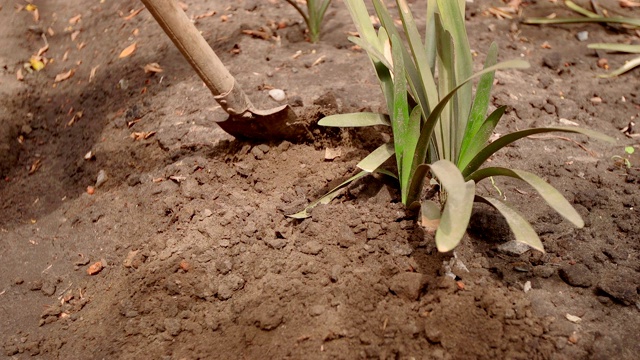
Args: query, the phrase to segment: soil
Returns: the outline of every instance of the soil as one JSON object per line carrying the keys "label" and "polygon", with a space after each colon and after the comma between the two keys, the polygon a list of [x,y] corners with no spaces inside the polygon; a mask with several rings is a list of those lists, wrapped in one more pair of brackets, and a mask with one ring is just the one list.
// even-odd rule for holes
{"label": "soil", "polygon": [[[303,359],[635,359],[640,351],[640,216],[638,140],[620,132],[640,113],[639,70],[611,79],[599,79],[598,54],[614,69],[630,58],[626,55],[597,53],[575,38],[578,31],[588,31],[590,42],[638,42],[636,34],[598,25],[528,26],[515,19],[495,18],[489,8],[506,6],[501,0],[468,3],[467,24],[479,67],[492,40],[499,44],[501,59],[526,58],[532,65],[530,70],[498,72],[492,104],[509,106],[497,134],[529,127],[574,123],[618,138],[614,146],[579,136],[530,138],[512,145],[492,158],[490,162],[535,172],[560,190],[584,217],[587,226],[577,230],[549,209],[535,193],[519,182],[501,179],[479,184],[480,192],[500,196],[526,216],[541,237],[547,253],[527,251],[518,255],[504,246],[512,237],[498,214],[478,205],[467,235],[454,253],[437,253],[433,239],[400,204],[397,186],[386,177],[370,176],[352,184],[334,202],[314,208],[311,219],[297,220],[286,217],[356,172],[355,164],[390,136],[382,129],[334,130],[316,129],[313,143],[254,143],[236,140],[214,125],[226,117],[207,89],[151,17],[138,1],[37,1],[39,21],[18,2],[0,2],[0,279],[0,358],[115,359],[276,358]],[[342,1],[331,3],[319,44],[307,43],[299,15],[284,0],[183,1],[196,25],[259,108],[276,107],[267,90],[281,88],[301,118],[312,123],[329,114],[383,109],[380,91],[365,53],[349,44],[347,34],[355,30]],[[557,1],[525,1],[521,7],[525,16],[574,16]],[[22,66],[46,44],[48,63],[40,72],[29,72]],[[606,4],[623,15],[639,17],[640,10],[622,9],[613,1]],[[424,0],[412,2],[418,21],[423,21]],[[146,74],[143,67],[157,62],[164,72]],[[341,152],[333,161],[324,159],[327,147]],[[120,52],[135,42],[136,51],[120,59]],[[55,76],[73,70],[71,78],[55,83]],[[263,31],[268,39],[248,35],[242,30]],[[636,155],[626,155],[623,147],[636,145]],[[629,168],[612,156],[629,157]],[[96,187],[98,175],[108,180]]]}

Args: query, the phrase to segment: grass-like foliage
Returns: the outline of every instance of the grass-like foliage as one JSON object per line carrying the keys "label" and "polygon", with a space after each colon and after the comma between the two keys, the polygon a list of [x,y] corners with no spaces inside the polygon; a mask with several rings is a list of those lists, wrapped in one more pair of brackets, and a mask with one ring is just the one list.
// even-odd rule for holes
{"label": "grass-like foliage", "polygon": [[[421,38],[406,0],[396,0],[404,34],[403,38],[382,1],[373,0],[376,15],[380,19],[381,27],[377,30],[373,27],[364,0],[345,0],[360,36],[349,39],[367,51],[380,83],[387,105],[388,115],[371,113],[343,114],[326,117],[320,121],[320,125],[345,127],[379,125],[391,125],[394,143],[382,145],[357,165],[362,170],[354,179],[373,172],[389,173],[379,167],[387,160],[395,155],[399,183],[402,203],[408,207],[421,209],[423,226],[436,228],[436,246],[441,251],[450,251],[458,244],[466,232],[474,202],[481,202],[492,206],[504,216],[517,239],[543,252],[542,243],[530,224],[517,212],[501,201],[476,194],[476,183],[489,177],[501,175],[523,180],[536,190],[549,205],[577,227],[581,227],[585,224],[578,213],[558,191],[539,177],[529,172],[499,167],[481,167],[494,153],[517,140],[530,135],[554,131],[578,133],[607,140],[613,140],[594,131],[571,127],[533,128],[507,134],[490,143],[489,139],[506,109],[500,106],[487,116],[495,70],[510,68],[526,69],[530,65],[521,59],[497,63],[497,46],[493,43],[488,51],[483,70],[473,75],[472,57],[464,22],[465,0],[428,0],[425,39]],[[421,199],[425,180],[431,178],[436,179],[440,195],[439,202],[429,199]],[[325,203],[335,197],[339,188],[347,184],[353,177],[311,205]],[[306,210],[293,217],[308,217]],[[474,95],[472,80],[478,78]]]}
{"label": "grass-like foliage", "polygon": [[331,0],[306,0],[306,11],[298,4],[296,0],[285,0],[298,11],[303,18],[309,31],[309,37],[311,42],[314,43],[318,42],[320,38],[320,32],[323,19]]}

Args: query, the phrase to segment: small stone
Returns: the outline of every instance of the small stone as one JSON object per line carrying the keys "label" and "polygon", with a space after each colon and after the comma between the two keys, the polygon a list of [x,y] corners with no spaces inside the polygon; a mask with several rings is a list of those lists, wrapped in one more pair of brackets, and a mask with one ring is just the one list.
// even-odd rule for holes
{"label": "small stone", "polygon": [[267,245],[274,249],[279,250],[283,248],[287,245],[287,241],[285,239],[277,238],[275,239],[266,239],[265,242]]}
{"label": "small stone", "polygon": [[48,281],[46,282],[44,282],[42,287],[41,290],[43,294],[47,296],[51,296],[55,293],[56,289],[56,285],[52,282]]}
{"label": "small stone", "polygon": [[423,290],[428,283],[428,278],[423,274],[411,272],[403,272],[391,277],[389,290],[400,297],[413,301],[418,300]]}
{"label": "small stone", "polygon": [[571,344],[575,344],[579,341],[579,337],[577,333],[575,332],[574,332],[569,336],[568,340]]}
{"label": "small stone", "polygon": [[227,300],[232,297],[234,292],[239,290],[243,288],[245,283],[243,279],[235,274],[231,274],[224,278],[221,282],[218,288],[218,298],[222,300]]}
{"label": "small stone", "polygon": [[620,303],[626,306],[630,306],[636,303],[639,299],[636,286],[632,278],[630,278],[619,276],[621,277],[605,278],[598,283],[597,288],[598,291],[605,294]]}
{"label": "small stone", "polygon": [[562,61],[561,54],[558,52],[554,52],[544,57],[543,58],[543,65],[554,70],[558,70],[560,67]]}
{"label": "small stone", "polygon": [[221,274],[225,275],[229,273],[232,269],[233,265],[230,259],[226,258],[216,262],[216,268]]}
{"label": "small stone", "polygon": [[164,325],[166,330],[171,336],[175,336],[179,335],[182,329],[181,328],[180,320],[178,319],[173,318],[169,318],[164,320]]}
{"label": "small stone", "polygon": [[581,31],[576,34],[576,38],[580,41],[587,41],[589,36],[589,35],[588,31]]}
{"label": "small stone", "polygon": [[280,89],[270,89],[268,93],[270,97],[276,101],[280,102],[285,100],[286,96],[284,91]]}
{"label": "small stone", "polygon": [[37,291],[42,289],[43,283],[41,280],[35,280],[37,281],[30,282],[29,285],[29,290],[33,291]]}
{"label": "small stone", "polygon": [[318,316],[325,312],[325,306],[323,305],[315,305],[310,308],[309,313],[312,316]]}
{"label": "small stone", "polygon": [[530,246],[524,243],[517,241],[513,240],[498,246],[497,250],[502,253],[512,256],[519,256],[526,252],[532,248]]}
{"label": "small stone", "polygon": [[533,271],[534,275],[540,277],[544,278],[548,278],[552,276],[555,272],[554,268],[550,266],[534,266]]}
{"label": "small stone", "polygon": [[316,255],[320,253],[323,249],[323,245],[314,240],[311,240],[301,246],[300,251],[303,253],[310,255]]}
{"label": "small stone", "polygon": [[442,338],[442,333],[438,328],[427,325],[425,328],[425,336],[429,342],[433,344],[437,344],[441,342]]}
{"label": "small stone", "polygon": [[95,184],[95,188],[98,188],[105,183],[108,179],[108,177],[105,170],[101,170],[98,172],[97,179]]}
{"label": "small stone", "polygon": [[577,264],[564,267],[559,270],[559,274],[562,279],[568,284],[575,287],[589,287],[593,284],[591,271],[583,264]]}

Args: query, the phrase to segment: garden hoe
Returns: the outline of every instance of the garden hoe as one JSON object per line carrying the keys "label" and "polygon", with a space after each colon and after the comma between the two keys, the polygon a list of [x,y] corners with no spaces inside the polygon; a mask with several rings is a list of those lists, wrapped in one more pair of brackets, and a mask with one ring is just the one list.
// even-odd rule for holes
{"label": "garden hoe", "polygon": [[294,111],[287,105],[267,110],[259,110],[254,107],[235,79],[229,72],[203,37],[186,15],[183,10],[179,8],[174,0],[142,0],[145,6],[211,91],[219,104],[229,115],[228,120],[217,123],[223,130],[237,138],[253,140],[275,141],[280,140],[301,141],[310,139],[311,135],[305,123],[298,120]]}

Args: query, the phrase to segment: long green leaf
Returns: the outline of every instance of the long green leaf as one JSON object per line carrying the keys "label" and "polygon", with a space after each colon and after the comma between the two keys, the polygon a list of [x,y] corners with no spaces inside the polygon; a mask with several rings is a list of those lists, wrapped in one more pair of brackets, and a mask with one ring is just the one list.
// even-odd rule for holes
{"label": "long green leaf", "polygon": [[471,216],[475,192],[475,184],[473,180],[465,182],[458,168],[451,162],[447,160],[440,160],[428,166],[437,178],[444,189],[446,193],[446,201],[442,213],[439,226],[436,233],[436,245],[439,251],[444,252],[450,251],[456,247],[461,240],[465,233]]}
{"label": "long green leaf", "polygon": [[379,125],[383,125],[390,126],[391,124],[388,116],[383,114],[375,113],[363,112],[361,113],[338,114],[325,117],[318,121],[318,124],[322,126],[337,127],[363,127]]}
{"label": "long green leaf", "polygon": [[[502,117],[506,109],[506,106],[501,106],[492,112],[482,124],[475,134],[465,135],[467,141],[463,141],[463,147],[457,164],[460,169],[464,169],[468,163],[472,160],[485,145],[489,139],[498,123]],[[467,140],[466,136],[470,136]],[[464,147],[465,143],[467,147]]]}
{"label": "long green leaf", "polygon": [[363,0],[345,0],[345,3],[353,20],[357,30],[361,37],[368,43],[378,45],[377,50],[380,51],[383,49],[379,46],[377,35],[369,16],[369,13]]}
{"label": "long green leaf", "polygon": [[428,174],[429,170],[429,166],[426,164],[420,164],[414,170],[413,168],[410,178],[409,187],[407,191],[407,198],[405,204],[403,205],[407,206],[411,211],[420,205],[419,200],[421,195],[425,180]]}
{"label": "long green leaf", "polygon": [[366,175],[371,173],[366,171],[361,171],[337,186],[320,198],[312,202],[303,210],[297,213],[290,215],[286,215],[289,217],[298,219],[302,219],[310,217],[309,211],[313,208],[319,204],[328,204],[332,200],[339,195],[339,191],[344,187],[352,182],[361,178]]}
{"label": "long green leaf", "polygon": [[544,248],[538,236],[532,226],[525,220],[523,216],[500,201],[493,198],[479,196],[475,196],[475,202],[484,203],[493,207],[501,213],[507,222],[515,237],[516,241],[524,243],[539,251],[544,252]]}
{"label": "long green leaf", "polygon": [[403,204],[407,205],[407,201],[410,195],[410,184],[415,170],[411,168],[413,165],[413,159],[420,132],[421,120],[422,112],[418,104],[411,112],[407,126],[407,130],[404,135],[405,139],[404,141],[405,145],[402,158],[402,162],[397,165],[402,170],[398,172],[402,175],[400,185],[401,183],[402,200]]}
{"label": "long green leaf", "polygon": [[[489,105],[495,72],[490,72],[481,76],[477,86],[474,99],[465,132],[460,145],[461,157],[465,152],[471,142],[475,143],[480,141],[476,138],[476,134],[484,122],[485,117]],[[493,42],[490,47],[485,61],[484,68],[487,68],[496,64],[497,60],[498,48],[497,44]]]}
{"label": "long green leaf", "polygon": [[377,49],[377,46],[373,44],[368,42],[362,38],[350,36],[348,40],[359,46],[367,52],[372,61],[378,61],[382,63],[386,67],[389,69],[392,69],[392,66],[386,58],[381,50]]}
{"label": "long green leaf", "polygon": [[621,44],[607,43],[594,43],[588,45],[588,48],[593,49],[598,49],[602,50],[622,52],[631,53],[640,53],[640,45]]}
{"label": "long green leaf", "polygon": [[527,129],[507,134],[501,137],[484,147],[466,166],[462,172],[463,176],[467,177],[468,176],[475,171],[493,154],[504,147],[522,138],[532,135],[548,132],[558,132],[577,133],[601,140],[611,143],[615,143],[616,140],[608,136],[596,131],[586,129],[571,127],[546,127],[544,128],[537,128]]}
{"label": "long green leaf", "polygon": [[[444,27],[452,36],[454,47],[453,57],[455,69],[455,82],[457,83],[472,76],[473,72],[473,62],[465,25],[464,14],[464,2],[462,3],[449,0],[438,0],[438,7],[441,13],[441,17]],[[461,141],[465,132],[472,101],[472,85],[469,83],[459,90],[456,95],[453,118],[452,123],[453,149],[459,149]],[[457,160],[455,153],[452,153],[452,161]]]}
{"label": "long green leaf", "polygon": [[372,152],[358,163],[356,166],[364,171],[372,173],[382,165],[386,161],[393,156],[395,152],[393,144],[389,143],[385,143]]}
{"label": "long green leaf", "polygon": [[436,37],[435,30],[434,15],[437,9],[437,0],[427,0],[427,11],[426,18],[425,37],[424,46],[426,53],[427,59],[427,63],[430,69],[430,71],[433,75],[435,73],[436,45]]}
{"label": "long green leaf", "polygon": [[526,182],[535,189],[546,202],[556,211],[577,227],[581,229],[584,225],[584,221],[579,214],[564,197],[559,191],[536,175],[522,170],[518,170],[499,167],[491,167],[482,169],[476,171],[466,178],[468,180],[474,180],[476,183],[487,177],[496,176],[506,176],[522,180]]}
{"label": "long green leaf", "polygon": [[[454,43],[450,33],[443,27],[441,16],[437,13],[434,18],[436,26],[437,56],[437,60],[436,65],[438,73],[438,86],[441,96],[446,96],[451,93],[453,89],[460,88],[456,86],[455,61]],[[455,101],[457,92],[456,91],[451,98],[454,104],[447,102],[440,112],[438,124],[439,128],[435,138],[440,158],[455,161],[452,156],[452,138],[454,138],[454,126],[453,121],[455,121],[453,110],[458,105]]]}
{"label": "long green leaf", "polygon": [[438,100],[438,90],[436,86],[432,71],[429,66],[428,54],[423,44],[413,17],[406,0],[397,0],[397,3],[402,22],[416,67],[421,80],[420,86],[414,84],[414,91],[418,102],[423,109],[426,109],[425,114],[429,113],[431,108],[434,107]]}
{"label": "long green leaf", "polygon": [[592,12],[582,7],[581,7],[573,2],[568,0],[563,1],[567,7],[576,12],[582,15],[591,18],[595,18],[600,16],[596,13]]}
{"label": "long green leaf", "polygon": [[[407,96],[407,82],[402,53],[402,41],[395,35],[391,35],[392,51],[392,56],[394,64],[394,102],[391,122],[394,136],[393,136],[398,167],[398,171],[400,179],[405,179],[404,172],[407,172],[411,169],[406,169],[402,167],[403,162],[402,159],[406,147],[408,126],[409,122],[409,108]],[[403,189],[401,184],[401,191],[404,199],[406,195],[404,193],[407,188]]]}
{"label": "long green leaf", "polygon": [[530,66],[528,62],[517,59],[505,61],[483,70],[477,73],[465,81],[443,98],[434,109],[421,130],[420,136],[417,144],[412,168],[415,169],[425,161],[428,148],[430,145],[430,139],[436,124],[441,113],[447,103],[455,93],[459,87],[472,80],[488,72],[494,71],[507,68],[518,68],[522,69],[527,68]]}

